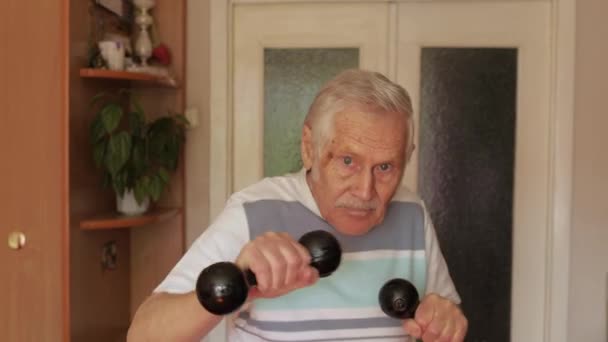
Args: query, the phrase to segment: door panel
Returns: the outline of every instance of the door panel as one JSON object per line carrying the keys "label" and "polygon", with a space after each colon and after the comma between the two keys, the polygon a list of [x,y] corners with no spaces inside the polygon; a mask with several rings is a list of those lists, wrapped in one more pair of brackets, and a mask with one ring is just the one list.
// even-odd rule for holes
{"label": "door panel", "polygon": [[[293,127],[300,124],[312,99],[312,95],[319,89],[323,82],[344,69],[355,66],[382,72],[387,72],[388,44],[388,23],[386,19],[389,5],[357,3],[346,6],[338,4],[292,4],[288,5],[236,6],[234,14],[234,103],[233,107],[234,121],[233,190],[238,190],[257,181],[267,174],[273,174],[279,171],[266,167],[269,173],[264,172],[264,136],[289,134],[299,140],[300,130],[293,132]],[[266,110],[269,114],[267,122],[278,115],[296,115],[288,132],[273,133],[272,128],[281,129],[281,122],[264,127]],[[273,54],[282,53],[284,58],[277,63],[291,63],[293,74],[280,76],[276,74],[277,65],[269,66],[264,62],[270,60]],[[278,92],[272,88],[272,81],[280,77],[290,80],[300,76],[301,89],[298,93],[297,84]],[[281,96],[284,103],[276,106],[277,96]],[[298,58],[309,68],[298,67]],[[289,152],[279,151],[277,146],[277,154],[288,153],[288,158],[293,159]],[[298,145],[296,141],[290,144],[290,151]],[[264,99],[272,101],[265,106]],[[355,54],[359,60],[355,64]],[[291,88],[295,92],[285,92]]]}
{"label": "door panel", "polygon": [[263,128],[264,150],[263,177],[274,176],[297,171],[302,167],[300,152],[301,133],[303,121],[316,94],[323,84],[343,70],[350,68],[357,68],[359,64],[359,50],[354,48],[290,49],[265,49],[264,54],[264,124]]}
{"label": "door panel", "polygon": [[[452,127],[447,131],[418,131],[425,135],[417,140],[422,145],[414,155],[403,182],[420,190],[437,224],[438,235],[457,287],[463,293],[464,307],[473,319],[470,341],[509,340],[508,335],[498,333],[510,328],[512,341],[541,341],[543,336],[545,288],[545,254],[547,230],[547,180],[549,176],[548,145],[549,138],[550,8],[548,3],[430,3],[428,4],[399,4],[398,81],[410,91],[415,108],[417,126],[429,127],[429,122]],[[460,55],[454,52],[467,48],[483,52],[497,48],[514,57],[502,56],[494,69],[489,70],[492,53],[475,57],[467,51]],[[441,169],[431,160],[450,159],[456,161]],[[506,72],[506,83],[516,80],[515,88],[501,84],[500,74]],[[433,71],[432,59],[443,60]],[[507,271],[512,264],[511,274],[503,274],[502,280],[494,278]],[[481,193],[474,192],[483,182],[487,183]],[[510,318],[505,297],[510,297]],[[421,98],[421,85],[429,98]],[[497,102],[501,108],[492,109],[491,102]],[[515,112],[497,116],[510,108]],[[514,136],[508,132],[514,121]],[[470,124],[469,119],[487,121]],[[501,153],[494,157],[483,153]],[[432,146],[446,146],[435,151]],[[508,147],[514,143],[514,154]],[[425,70],[433,75],[421,75]],[[502,296],[494,302],[492,296]],[[495,144],[495,151],[487,152]],[[497,187],[498,182],[508,186]],[[453,119],[458,114],[463,119]]]}
{"label": "door panel", "polygon": [[[0,341],[56,341],[67,340],[67,228],[67,170],[66,163],[67,145],[65,136],[67,128],[66,82],[67,30],[67,11],[65,1],[37,1],[5,0],[0,3],[0,38],[3,44],[0,60],[0,100],[3,109],[0,115],[0,178],[2,185],[0,192],[0,273],[2,277],[0,284]],[[18,250],[8,249],[7,238],[10,231],[22,231],[26,238],[24,247]]]}
{"label": "door panel", "polygon": [[418,189],[428,208],[434,224],[454,282],[463,301],[462,307],[470,323],[469,341],[509,341],[510,332],[512,249],[513,187],[514,174],[517,71],[517,48],[423,48],[421,56],[421,87]]}

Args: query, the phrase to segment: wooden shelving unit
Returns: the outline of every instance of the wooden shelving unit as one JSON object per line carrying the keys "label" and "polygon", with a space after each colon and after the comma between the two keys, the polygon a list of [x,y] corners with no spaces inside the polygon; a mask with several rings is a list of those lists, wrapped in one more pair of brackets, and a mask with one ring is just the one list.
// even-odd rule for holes
{"label": "wooden shelving unit", "polygon": [[114,213],[93,218],[81,221],[80,224],[80,228],[84,230],[120,229],[137,227],[159,222],[162,221],[167,220],[181,213],[181,209],[173,208],[159,208],[161,209],[156,209],[142,215],[133,216],[121,215],[117,213]]}
{"label": "wooden shelving unit", "polygon": [[164,87],[174,88],[178,88],[178,84],[168,79],[149,74],[136,72],[122,71],[117,71],[105,69],[82,68],[80,71],[80,76],[84,78],[113,79],[120,80],[124,80],[148,83]]}
{"label": "wooden shelving unit", "polygon": [[[69,263],[63,268],[68,270],[69,310],[63,310],[70,315],[66,320],[71,340],[93,342],[124,341],[132,318],[136,310],[181,258],[185,249],[185,177],[183,165],[171,176],[171,184],[150,212],[135,217],[115,214],[115,195],[99,183],[99,172],[92,161],[92,151],[88,139],[88,130],[95,113],[89,102],[99,93],[115,93],[120,89],[129,89],[129,96],[135,96],[149,120],[169,114],[185,112],[186,56],[186,0],[156,0],[153,13],[157,39],[168,47],[171,53],[171,79],[141,72],[117,71],[85,67],[93,34],[86,29],[96,27],[98,18],[92,15],[90,1],[69,1],[69,50],[63,53],[70,58],[70,74],[78,77],[78,82],[68,82],[69,88],[69,127],[62,131],[69,134],[69,171],[70,230],[68,239]],[[99,267],[102,250],[110,241],[116,245],[117,266],[110,271]],[[53,120],[48,131],[59,131]],[[64,141],[53,135],[51,141]],[[129,104],[125,97],[125,108]]]}

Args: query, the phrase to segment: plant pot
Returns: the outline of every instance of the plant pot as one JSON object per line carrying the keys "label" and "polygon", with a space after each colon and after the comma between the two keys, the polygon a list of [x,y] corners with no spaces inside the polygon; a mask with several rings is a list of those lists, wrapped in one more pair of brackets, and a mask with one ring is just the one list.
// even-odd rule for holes
{"label": "plant pot", "polygon": [[124,195],[121,197],[117,194],[116,198],[117,204],[117,211],[123,214],[128,215],[139,215],[144,213],[148,210],[149,206],[149,198],[147,197],[143,200],[141,204],[137,202],[132,189],[130,189],[125,191]]}

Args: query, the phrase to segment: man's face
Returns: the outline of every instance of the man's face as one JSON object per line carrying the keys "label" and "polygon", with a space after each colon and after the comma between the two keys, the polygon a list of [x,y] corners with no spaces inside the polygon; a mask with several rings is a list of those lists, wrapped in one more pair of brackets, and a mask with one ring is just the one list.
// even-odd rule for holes
{"label": "man's face", "polygon": [[353,108],[349,108],[335,115],[333,133],[320,153],[316,155],[312,142],[310,129],[305,126],[303,138],[303,158],[305,168],[314,170],[307,175],[307,180],[322,215],[330,224],[344,234],[355,235],[364,234],[384,219],[387,206],[399,185],[405,168],[405,150],[408,137],[407,123],[402,114],[390,113],[377,114],[370,111]]}

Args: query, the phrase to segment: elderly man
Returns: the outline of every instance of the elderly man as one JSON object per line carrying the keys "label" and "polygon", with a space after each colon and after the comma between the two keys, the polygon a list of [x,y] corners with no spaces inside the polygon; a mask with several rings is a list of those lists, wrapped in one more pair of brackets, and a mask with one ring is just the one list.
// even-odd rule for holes
{"label": "elderly man", "polygon": [[[301,152],[304,168],[299,173],[265,179],[231,196],[224,210],[215,221],[196,241],[178,264],[139,309],[129,332],[129,341],[192,341],[203,337],[222,319],[206,311],[198,302],[194,289],[199,272],[211,263],[234,260],[239,267],[252,269],[259,285],[250,291],[247,305],[229,318],[229,341],[331,341],[335,340],[398,341],[420,338],[424,341],[463,341],[467,328],[467,321],[458,306],[460,302],[439,247],[431,221],[420,199],[400,185],[408,159],[414,149],[411,101],[405,90],[378,73],[349,69],[327,83],[314,100],[307,115],[302,132]],[[378,305],[378,292],[385,281],[396,277],[409,279],[424,295],[413,319],[401,321],[385,316]],[[319,229],[330,231],[340,241],[344,254],[339,269],[329,277],[320,279],[316,270],[309,266],[310,255],[296,240],[306,232]]]}

